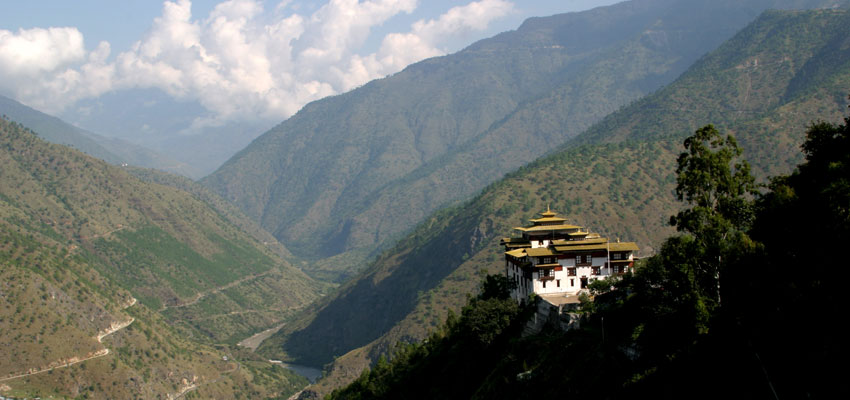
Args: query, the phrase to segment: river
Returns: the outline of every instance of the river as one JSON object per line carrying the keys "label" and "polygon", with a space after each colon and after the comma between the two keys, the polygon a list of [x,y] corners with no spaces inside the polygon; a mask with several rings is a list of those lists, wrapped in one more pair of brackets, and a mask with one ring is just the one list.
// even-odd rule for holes
{"label": "river", "polygon": [[287,363],[277,360],[269,360],[270,362],[291,370],[300,375],[308,379],[311,383],[315,383],[316,380],[322,376],[322,371],[316,368],[300,365]]}
{"label": "river", "polygon": [[[315,368],[301,365],[285,363],[278,360],[268,360],[270,362],[291,370],[300,375],[308,379],[312,383],[322,376],[322,370]],[[263,341],[275,333],[285,325],[281,324],[277,326],[256,334],[238,343],[238,345],[248,348],[253,352]]]}

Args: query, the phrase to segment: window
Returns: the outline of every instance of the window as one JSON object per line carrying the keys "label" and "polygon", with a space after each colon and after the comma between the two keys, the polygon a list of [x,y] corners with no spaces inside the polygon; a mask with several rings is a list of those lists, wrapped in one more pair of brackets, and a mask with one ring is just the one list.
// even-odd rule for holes
{"label": "window", "polygon": [[576,258],[576,263],[577,265],[582,263],[582,257],[581,255],[577,255]]}
{"label": "window", "polygon": [[568,276],[576,276],[576,268],[574,267],[570,268],[568,268]]}
{"label": "window", "polygon": [[570,286],[573,287],[575,286],[574,281],[574,279],[570,279]]}
{"label": "window", "polygon": [[556,281],[557,287],[560,287],[560,279],[559,279],[557,280]]}
{"label": "window", "polygon": [[612,255],[612,259],[617,260],[621,259],[622,255],[621,253],[613,253]]}
{"label": "window", "polygon": [[543,246],[544,245],[544,241],[542,240],[538,240],[538,244],[539,246]]}
{"label": "window", "polygon": [[543,287],[545,290],[546,286],[546,281],[543,281]]}
{"label": "window", "polygon": [[600,271],[600,267],[592,267],[592,275],[599,275]]}

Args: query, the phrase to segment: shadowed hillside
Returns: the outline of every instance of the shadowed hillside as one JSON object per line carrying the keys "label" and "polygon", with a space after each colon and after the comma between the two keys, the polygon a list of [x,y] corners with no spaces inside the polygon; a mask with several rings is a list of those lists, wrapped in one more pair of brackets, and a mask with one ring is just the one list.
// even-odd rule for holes
{"label": "shadowed hillside", "polygon": [[[502,265],[498,240],[548,205],[578,225],[588,226],[610,237],[639,242],[644,256],[652,254],[662,239],[673,231],[666,223],[679,207],[670,194],[674,187],[675,160],[683,139],[697,127],[716,121],[723,131],[735,134],[762,180],[769,174],[786,173],[801,159],[799,146],[804,138],[800,135],[813,118],[841,118],[850,86],[850,70],[844,62],[848,49],[845,30],[850,21],[846,11],[813,11],[809,12],[769,12],[701,60],[669,86],[609,116],[559,152],[523,167],[487,188],[469,203],[434,214],[369,267],[359,278],[347,284],[334,297],[308,311],[295,323],[262,345],[265,352],[318,365],[335,359],[331,376],[318,386],[322,392],[356,377],[361,369],[399,341],[419,340],[442,322],[447,309],[458,309],[478,281],[475,275],[482,268],[497,273]],[[818,79],[800,80],[811,74],[812,65],[818,65]],[[363,313],[374,308],[382,312]],[[821,63],[815,59],[828,54]]]}

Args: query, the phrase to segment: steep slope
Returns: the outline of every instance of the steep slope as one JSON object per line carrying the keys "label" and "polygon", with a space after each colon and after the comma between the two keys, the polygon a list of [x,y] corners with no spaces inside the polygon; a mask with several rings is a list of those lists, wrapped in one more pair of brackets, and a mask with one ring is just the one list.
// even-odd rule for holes
{"label": "steep slope", "polygon": [[[850,26],[830,25],[831,19],[841,18],[841,12],[809,13],[766,12],[759,20],[757,25],[743,31],[718,49],[713,55],[702,60],[671,85],[606,118],[587,132],[569,143],[567,147],[590,143],[663,139],[677,136],[677,132],[692,131],[703,121],[710,121],[719,127],[731,131],[760,132],[739,138],[752,150],[749,158],[764,169],[764,173],[773,175],[787,172],[789,165],[795,165],[801,160],[799,131],[789,130],[789,126],[799,127],[799,121],[810,122],[808,116],[833,114],[834,108],[825,106],[845,103],[848,83],[846,73],[850,67]],[[775,158],[773,154],[795,154],[791,159]],[[764,149],[768,144],[773,150]]]}
{"label": "steep slope", "polygon": [[381,245],[407,231],[437,208],[470,196],[505,173],[551,151],[615,109],[673,80],[701,55],[719,45],[767,7],[819,6],[833,1],[775,1],[636,0],[583,12],[527,20],[519,29],[479,42],[456,54],[422,61],[395,75],[368,84],[349,93],[312,103],[288,120],[267,132],[202,182],[235,203],[283,242],[297,255],[312,260],[334,257],[313,267],[319,277],[343,277]]}
{"label": "steep slope", "polygon": [[4,96],[0,96],[0,115],[5,115],[8,119],[15,121],[33,129],[40,137],[50,142],[69,146],[113,164],[118,165],[126,163],[132,165],[149,168],[153,168],[199,179],[200,173],[188,165],[169,158],[154,151],[119,139],[105,137],[76,127],[67,123],[56,117],[48,115],[24,105]]}
{"label": "steep slope", "polygon": [[478,270],[500,271],[502,263],[498,240],[548,205],[564,214],[570,221],[614,237],[637,241],[647,256],[671,231],[666,222],[678,207],[669,195],[674,185],[675,158],[681,150],[681,140],[697,127],[717,121],[723,130],[734,133],[763,180],[768,173],[787,173],[800,158],[801,134],[814,116],[840,120],[850,88],[850,45],[847,32],[850,16],[845,10],[798,12],[767,12],[717,50],[704,57],[671,85],[609,116],[559,152],[528,165],[485,189],[478,197],[461,206],[436,213],[332,297],[304,313],[299,320],[262,345],[262,351],[316,365],[335,360],[330,378],[318,385],[321,392],[357,377],[359,371],[398,341],[420,340],[444,318],[447,309],[457,309],[468,292],[475,290]]}
{"label": "steep slope", "polygon": [[188,333],[213,341],[234,343],[243,337],[278,323],[290,310],[303,306],[315,298],[323,286],[311,280],[238,226],[216,209],[188,193],[168,186],[144,183],[124,170],[57,146],[50,146],[33,138],[6,143],[0,187],[5,200],[16,211],[3,219],[8,223],[40,231],[51,231],[73,254],[84,257],[99,274],[129,291],[146,306],[163,312]]}
{"label": "steep slope", "polygon": [[[236,398],[242,391],[264,397],[286,396],[307,382],[301,378],[248,355],[226,358],[233,353],[203,343],[228,339],[228,335],[246,335],[278,322],[284,314],[314,299],[316,284],[257,243],[206,204],[177,189],[141,182],[121,169],[62,146],[45,143],[20,125],[0,118],[0,248],[0,344],[5,350],[0,360],[0,395],[18,397],[172,398],[195,390],[205,397]],[[226,315],[227,309],[198,309],[193,316],[169,315],[166,319],[152,308],[184,300],[214,298],[238,305],[238,312],[255,315],[250,318]],[[197,319],[217,320],[215,325]],[[198,340],[192,341],[186,333],[194,334]]]}
{"label": "steep slope", "polygon": [[236,206],[220,197],[204,186],[186,177],[167,173],[160,170],[128,167],[127,171],[143,181],[173,187],[190,194],[207,204],[217,211],[230,222],[250,235],[255,239],[287,261],[293,257],[289,250],[255,222],[243,214]]}

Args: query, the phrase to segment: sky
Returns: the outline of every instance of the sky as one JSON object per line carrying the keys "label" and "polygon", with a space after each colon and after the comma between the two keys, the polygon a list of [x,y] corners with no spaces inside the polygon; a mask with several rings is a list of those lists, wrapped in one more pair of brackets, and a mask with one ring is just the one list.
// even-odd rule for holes
{"label": "sky", "polygon": [[197,102],[206,112],[192,122],[192,130],[248,119],[283,120],[311,101],[348,91],[375,79],[390,75],[421,59],[452,53],[480,39],[517,28],[525,18],[586,9],[615,3],[620,0],[336,0],[314,1],[284,0],[170,0],[166,1],[144,0],[36,0],[8,2],[0,15],[0,93],[52,115],[72,111],[82,103],[109,94],[136,89],[157,89],[176,101]]}

